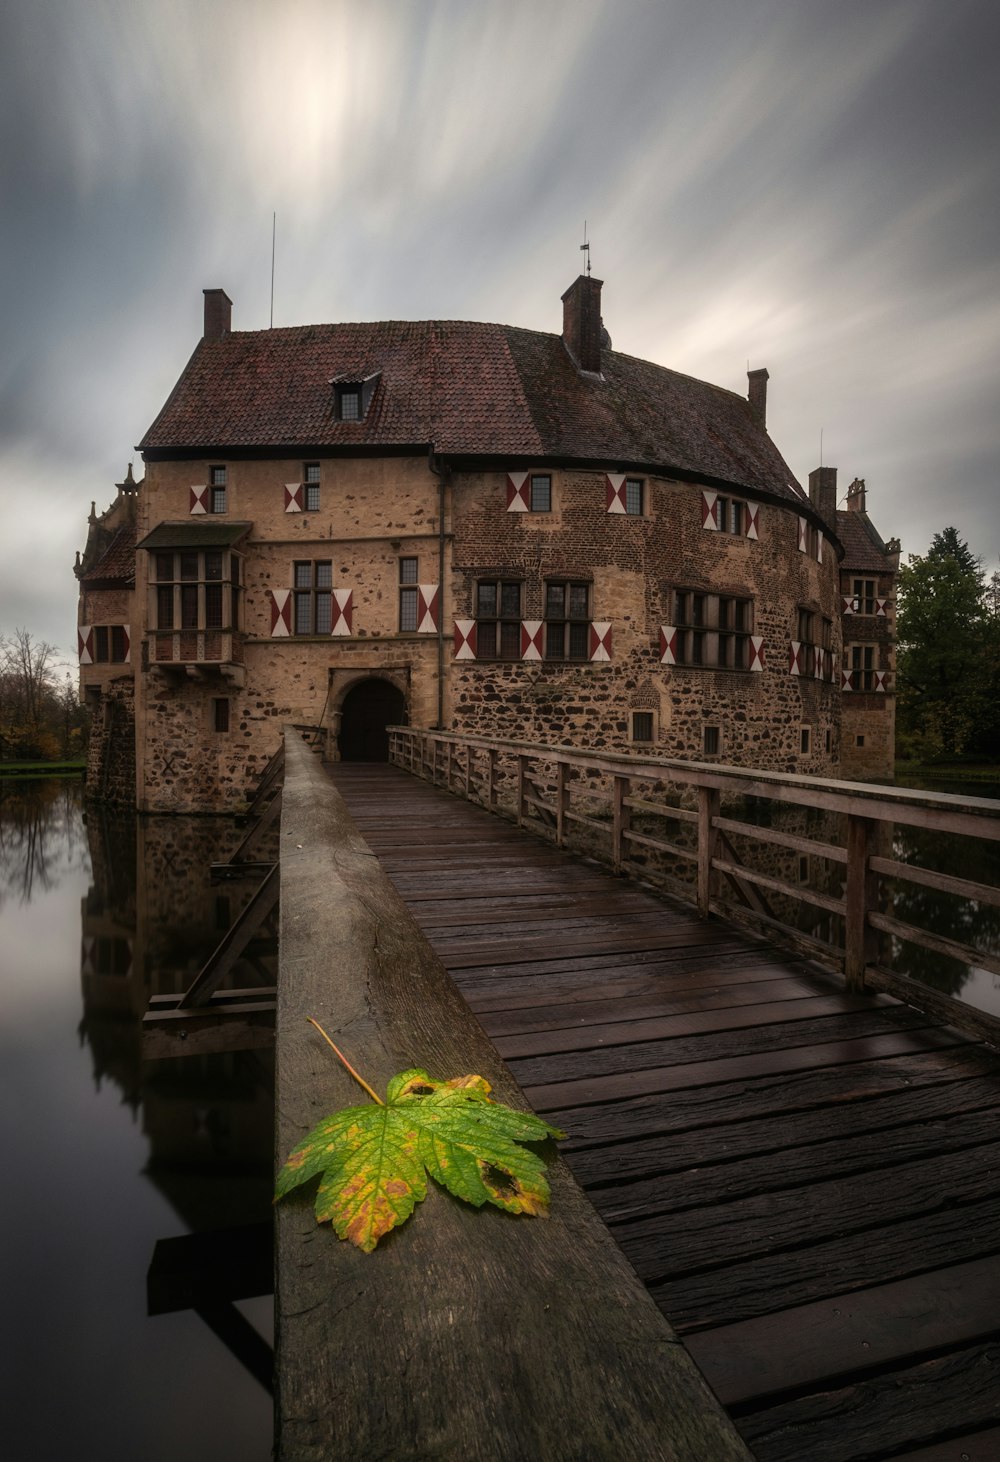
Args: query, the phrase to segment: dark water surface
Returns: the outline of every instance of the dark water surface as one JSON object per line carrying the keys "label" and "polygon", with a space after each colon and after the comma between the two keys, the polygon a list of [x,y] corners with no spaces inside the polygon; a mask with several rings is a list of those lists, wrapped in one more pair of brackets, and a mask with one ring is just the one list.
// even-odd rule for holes
{"label": "dark water surface", "polygon": [[[234,833],[205,819],[160,819],[161,829],[83,818],[77,782],[51,781],[0,787],[0,1119],[4,1172],[0,1219],[0,1293],[3,1297],[0,1454],[13,1462],[53,1462],[70,1457],[115,1462],[260,1462],[271,1456],[271,1398],[193,1310],[146,1317],[146,1274],[157,1240],[198,1230],[253,1223],[270,1217],[273,1064],[269,1053],[241,1052],[169,1062],[142,1062],[140,1022],[151,992],[183,989],[238,893],[211,887],[207,867]],[[238,1301],[239,1310],[270,1344],[273,1301],[265,1297]]]}

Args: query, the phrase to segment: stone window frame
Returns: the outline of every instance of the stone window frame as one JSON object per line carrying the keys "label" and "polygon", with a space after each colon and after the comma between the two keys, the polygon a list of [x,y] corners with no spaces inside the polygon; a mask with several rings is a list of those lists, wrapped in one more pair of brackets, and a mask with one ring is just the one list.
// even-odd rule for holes
{"label": "stone window frame", "polygon": [[[590,660],[590,625],[592,620],[591,605],[593,584],[590,580],[570,575],[546,576],[543,587],[544,660],[558,663],[584,663]],[[555,614],[549,612],[555,605],[555,593],[561,589],[563,597],[561,611]],[[582,595],[583,611],[579,610]],[[577,602],[574,608],[574,594]]]}
{"label": "stone window frame", "polygon": [[420,617],[419,594],[419,558],[414,555],[401,555],[398,560],[399,588],[399,610],[398,627],[400,633],[417,633]]}
{"label": "stone window frame", "polygon": [[876,604],[879,597],[878,592],[878,580],[874,578],[852,577],[851,597],[854,614],[874,617],[876,613]]}
{"label": "stone window frame", "polygon": [[812,733],[813,729],[811,724],[801,723],[799,729],[799,754],[802,756],[811,756],[813,752],[812,744],[813,740]]}
{"label": "stone window frame", "polygon": [[745,538],[749,524],[749,514],[746,500],[727,494],[719,494],[716,499],[716,508],[717,530],[730,536]]}
{"label": "stone window frame", "polygon": [[318,461],[303,462],[302,477],[302,506],[304,512],[315,512],[320,510],[320,504],[321,465]]}
{"label": "stone window frame", "polygon": [[[529,513],[547,514],[552,512],[554,499],[553,490],[553,477],[550,472],[530,473],[528,485],[528,509]],[[540,497],[543,492],[541,484],[546,484],[544,491],[544,505],[540,505],[536,500],[536,484],[538,484],[538,490]]]}
{"label": "stone window frame", "polygon": [[624,486],[622,498],[627,516],[644,517],[647,513],[647,486],[646,479],[641,477],[626,476]]}
{"label": "stone window frame", "polygon": [[723,734],[721,725],[712,725],[704,724],[702,730],[702,755],[708,757],[721,758],[723,751]]}
{"label": "stone window frame", "polygon": [[[524,617],[525,579],[512,575],[484,575],[475,581],[476,660],[515,661],[521,660],[521,625]],[[491,585],[495,587],[494,615],[481,614],[481,590]],[[516,616],[511,608],[511,596],[504,607],[504,591],[516,588],[518,601]],[[493,650],[489,650],[490,628],[492,628]]]}
{"label": "stone window frame", "polygon": [[876,644],[871,641],[853,641],[844,645],[844,667],[846,672],[854,677],[853,690],[861,692],[874,692],[876,688],[876,676],[878,669],[876,650]]}
{"label": "stone window frame", "polygon": [[[629,740],[631,744],[643,746],[656,744],[659,735],[658,712],[653,708],[639,708],[629,710]],[[641,729],[646,730],[648,725],[649,735],[639,735],[637,721],[639,717],[644,718],[649,717],[647,724],[644,720]]]}
{"label": "stone window frame", "polygon": [[109,624],[92,626],[93,643],[92,664],[125,664],[128,647],[123,624]]}
{"label": "stone window frame", "polygon": [[229,734],[231,730],[231,705],[229,697],[212,697],[212,728],[214,734]]}
{"label": "stone window frame", "polygon": [[686,668],[735,671],[750,671],[755,617],[755,602],[753,596],[721,593],[679,586],[672,591],[673,619],[676,637],[675,664]]}
{"label": "stone window frame", "polygon": [[801,649],[801,674],[806,677],[817,677],[825,664],[829,663],[826,658],[833,651],[833,619],[804,603],[797,607],[796,637]]}
{"label": "stone window frame", "polygon": [[331,559],[293,560],[292,587],[292,620],[291,633],[292,637],[329,636],[332,630],[333,614],[333,568]]}
{"label": "stone window frame", "polygon": [[239,630],[240,594],[240,556],[229,548],[211,547],[200,549],[155,549],[150,551],[152,573],[150,577],[150,629],[163,632],[219,630],[226,633]]}
{"label": "stone window frame", "polygon": [[210,514],[215,515],[227,513],[228,489],[228,476],[226,464],[211,464],[208,470],[208,476],[209,480],[206,510]]}

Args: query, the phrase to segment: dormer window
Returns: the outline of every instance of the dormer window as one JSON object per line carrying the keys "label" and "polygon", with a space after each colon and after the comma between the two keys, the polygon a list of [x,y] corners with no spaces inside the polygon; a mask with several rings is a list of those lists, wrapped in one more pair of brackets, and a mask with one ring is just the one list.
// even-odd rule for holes
{"label": "dormer window", "polygon": [[357,422],[365,419],[380,378],[380,371],[362,379],[354,378],[345,375],[334,379],[332,383],[335,391],[335,410],[337,419],[343,422]]}

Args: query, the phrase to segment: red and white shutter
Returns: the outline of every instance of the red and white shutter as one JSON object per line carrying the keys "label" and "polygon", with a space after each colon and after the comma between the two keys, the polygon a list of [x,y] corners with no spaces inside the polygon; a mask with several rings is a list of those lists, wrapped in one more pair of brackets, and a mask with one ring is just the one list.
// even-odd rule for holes
{"label": "red and white shutter", "polygon": [[92,626],[82,624],[78,629],[78,642],[79,664],[85,665],[94,663],[93,658],[93,639]]}
{"label": "red and white shutter", "polygon": [[887,617],[887,608],[888,600],[884,598],[877,598],[875,602],[875,612],[877,617]]}
{"label": "red and white shutter", "polygon": [[130,629],[129,625],[122,625],[124,644],[124,663],[130,663],[130,648],[131,642]]}
{"label": "red and white shutter", "polygon": [[476,621],[467,619],[455,619],[454,624],[454,659],[459,660],[476,660],[477,640]]}
{"label": "red and white shutter", "polygon": [[542,648],[543,642],[543,621],[521,621],[521,661],[541,661],[543,656]]}
{"label": "red and white shutter", "polygon": [[801,642],[790,641],[789,664],[789,673],[796,676],[802,675],[802,646]]}
{"label": "red and white shutter", "polygon": [[341,588],[332,590],[332,620],[331,635],[340,636],[350,636],[352,632],[353,600],[353,590]]}
{"label": "red and white shutter", "polygon": [[823,554],[824,536],[822,531],[817,530],[816,549],[816,561],[822,564],[823,558]]}
{"label": "red and white shutter", "polygon": [[764,644],[763,637],[757,636],[750,636],[750,663],[749,667],[751,671],[760,672],[764,671]]}
{"label": "red and white shutter", "polygon": [[507,474],[507,512],[525,512],[529,510],[529,473],[525,472]]}
{"label": "red and white shutter", "polygon": [[81,940],[81,975],[85,977],[96,975],[96,959],[97,941],[95,937],[84,935]]}
{"label": "red and white shutter", "polygon": [[624,474],[606,474],[606,508],[608,513],[626,514],[625,489],[626,478]]}
{"label": "red and white shutter", "polygon": [[714,491],[702,490],[702,498],[701,511],[702,527],[707,530],[718,531],[719,527],[718,518],[718,493]]}
{"label": "red and white shutter", "polygon": [[888,688],[887,682],[889,671],[880,670],[875,672],[875,681],[874,688],[876,692],[885,693]]}
{"label": "red and white shutter", "polygon": [[854,687],[853,682],[853,670],[842,669],[841,674],[841,691],[853,691]]}
{"label": "red and white shutter", "polygon": [[806,519],[800,516],[798,519],[798,548],[800,552],[806,552],[808,541],[808,523]]}
{"label": "red and white shutter", "polygon": [[209,488],[205,486],[191,486],[189,490],[189,515],[202,515],[207,513]]}
{"label": "red and white shutter", "polygon": [[438,627],[439,605],[439,587],[436,583],[431,585],[418,585],[418,618],[417,633],[434,633]]}
{"label": "red and white shutter", "polygon": [[284,511],[289,514],[303,511],[303,489],[300,483],[284,484]]}
{"label": "red and white shutter", "polygon": [[612,657],[612,626],[610,622],[591,622],[589,629],[589,658],[591,662],[609,662]]}
{"label": "red and white shutter", "polygon": [[287,637],[291,635],[292,627],[292,591],[288,589],[277,589],[269,591],[271,599],[271,620],[270,631],[271,637]]}
{"label": "red and white shutter", "polygon": [[841,611],[843,615],[853,615],[856,611],[857,601],[852,597],[841,595]]}
{"label": "red and white shutter", "polygon": [[668,625],[660,625],[660,660],[662,664],[676,665],[677,632],[676,627]]}
{"label": "red and white shutter", "polygon": [[745,506],[746,535],[747,539],[758,540],[759,536],[759,515],[760,505],[747,502]]}

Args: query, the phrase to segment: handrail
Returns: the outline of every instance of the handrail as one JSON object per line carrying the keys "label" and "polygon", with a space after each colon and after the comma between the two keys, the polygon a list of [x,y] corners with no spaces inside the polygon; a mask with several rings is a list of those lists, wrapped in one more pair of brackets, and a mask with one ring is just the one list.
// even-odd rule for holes
{"label": "handrail", "polygon": [[[985,912],[1000,906],[996,883],[947,873],[893,856],[894,828],[994,843],[1000,840],[1000,808],[997,801],[647,755],[544,745],[408,727],[389,729],[391,762],[512,818],[521,826],[610,863],[615,871],[642,878],[695,905],[703,918],[715,912],[842,970],[851,989],[884,988],[918,1006],[925,987],[898,968],[900,943],[1000,974],[1000,923]],[[890,908],[911,887],[965,900],[976,912],[976,929],[949,938],[928,930]],[[1000,1018],[934,991],[934,1013],[940,1015],[942,998],[953,1022],[995,1041],[1000,1037]],[[721,805],[754,798],[750,812]],[[777,811],[792,828],[765,825]]]}
{"label": "handrail", "polygon": [[[639,1462],[750,1462],[744,1443],[560,1158],[548,1170],[554,1198],[548,1223],[464,1206],[433,1187],[408,1225],[367,1255],[316,1226],[311,1192],[292,1196],[276,1208],[276,1455],[280,1462],[329,1457],[392,1457],[618,1459],[624,1450]],[[287,727],[281,837],[281,935],[275,1106],[278,1163],[322,1116],[364,1099],[305,1018],[315,1016],[377,1088],[396,1072],[417,1065],[440,1077],[476,1072],[488,1079],[501,1101],[524,1106],[524,1097],[361,836],[328,776],[298,734]]]}

